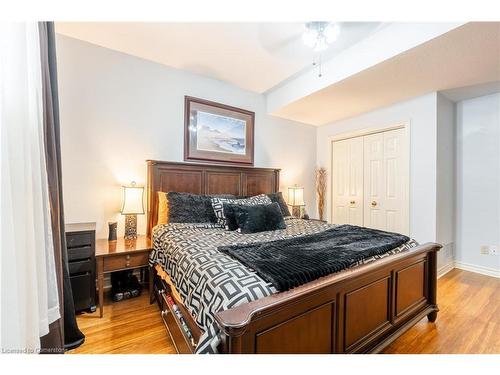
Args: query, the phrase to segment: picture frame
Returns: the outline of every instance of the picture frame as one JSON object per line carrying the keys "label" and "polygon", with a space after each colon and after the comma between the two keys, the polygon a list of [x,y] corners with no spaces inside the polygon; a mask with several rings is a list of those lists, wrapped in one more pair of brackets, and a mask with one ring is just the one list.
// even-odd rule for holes
{"label": "picture frame", "polygon": [[184,161],[205,162],[236,165],[245,165],[254,166],[254,133],[255,113],[250,111],[194,97],[185,96],[185,112]]}

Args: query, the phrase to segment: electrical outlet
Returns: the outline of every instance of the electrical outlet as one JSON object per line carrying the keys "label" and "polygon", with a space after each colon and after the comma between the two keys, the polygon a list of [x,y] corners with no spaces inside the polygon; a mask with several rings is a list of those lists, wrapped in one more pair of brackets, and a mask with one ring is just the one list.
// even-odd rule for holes
{"label": "electrical outlet", "polygon": [[498,255],[499,253],[498,246],[496,245],[481,245],[480,248],[480,253],[484,255]]}

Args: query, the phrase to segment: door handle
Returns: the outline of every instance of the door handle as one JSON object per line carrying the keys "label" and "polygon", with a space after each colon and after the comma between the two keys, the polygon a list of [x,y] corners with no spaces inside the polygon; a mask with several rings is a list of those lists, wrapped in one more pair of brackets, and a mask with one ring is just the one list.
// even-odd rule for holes
{"label": "door handle", "polygon": [[354,199],[353,201],[352,199],[350,202],[351,205],[354,205],[355,203]]}
{"label": "door handle", "polygon": [[372,208],[373,207],[377,206],[377,202],[376,201],[372,201],[371,204]]}

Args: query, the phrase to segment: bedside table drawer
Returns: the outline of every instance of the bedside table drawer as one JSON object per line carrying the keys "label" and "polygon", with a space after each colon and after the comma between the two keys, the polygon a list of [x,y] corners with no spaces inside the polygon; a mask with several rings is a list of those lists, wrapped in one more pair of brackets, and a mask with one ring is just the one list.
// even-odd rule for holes
{"label": "bedside table drawer", "polygon": [[103,266],[104,272],[129,268],[144,266],[148,265],[148,253],[143,253],[139,254],[135,254],[107,257],[103,259]]}

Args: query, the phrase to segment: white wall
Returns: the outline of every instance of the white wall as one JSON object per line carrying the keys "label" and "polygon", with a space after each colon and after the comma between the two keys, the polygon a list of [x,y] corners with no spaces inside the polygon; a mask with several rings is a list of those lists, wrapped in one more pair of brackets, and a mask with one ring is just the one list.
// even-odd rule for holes
{"label": "white wall", "polygon": [[444,246],[438,254],[438,269],[446,266],[451,267],[453,263],[455,239],[455,216],[456,196],[455,192],[456,178],[456,135],[455,104],[444,96],[438,93],[437,100],[437,169],[436,218],[436,241]]}
{"label": "white wall", "polygon": [[[121,186],[134,180],[139,184],[145,184],[146,174],[146,159],[183,161],[184,95],[199,97],[250,110],[256,112],[255,139],[255,167],[281,167],[281,190],[286,192],[286,187],[296,183],[305,187],[306,210],[314,210],[315,197],[314,188],[316,157],[316,129],[311,126],[267,116],[264,96],[239,89],[223,82],[175,69],[66,37],[57,35],[57,44],[63,174],[63,187],[66,223],[92,221],[97,222],[97,238],[107,237],[107,221],[119,220],[119,234],[123,233],[123,218],[119,213],[122,195]],[[139,231],[145,233],[145,215],[139,217]]]}
{"label": "white wall", "polygon": [[494,270],[500,276],[500,257],[480,254],[480,245],[500,245],[500,156],[499,152],[500,144],[500,93],[463,101],[457,103],[457,190],[456,261],[459,266],[471,266],[483,268],[483,271]]}
{"label": "white wall", "polygon": [[[411,149],[410,158],[410,235],[419,242],[436,241],[436,156],[436,116],[437,118],[436,107],[437,94],[433,93],[399,103],[351,118],[320,127],[317,133],[317,164],[324,167],[328,170],[328,191],[330,193],[331,165],[331,154],[330,137],[344,133],[373,128],[387,127],[406,122],[410,124]],[[331,209],[331,197],[328,193],[327,204],[327,217],[330,217]]]}

